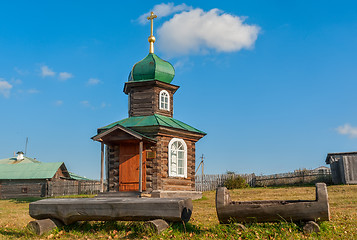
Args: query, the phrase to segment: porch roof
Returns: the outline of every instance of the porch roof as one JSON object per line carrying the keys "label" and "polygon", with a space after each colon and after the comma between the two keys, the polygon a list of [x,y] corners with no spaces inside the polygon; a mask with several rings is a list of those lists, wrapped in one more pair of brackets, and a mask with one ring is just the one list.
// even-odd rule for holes
{"label": "porch roof", "polygon": [[110,129],[115,126],[119,125],[127,128],[130,127],[134,127],[155,126],[161,126],[170,127],[172,128],[184,130],[197,133],[204,135],[206,135],[206,133],[195,128],[191,126],[173,118],[157,114],[152,114],[154,115],[144,116],[130,117],[113,123],[98,129],[99,130],[103,130]]}
{"label": "porch roof", "polygon": [[103,141],[103,138],[110,136],[114,131],[118,130],[128,135],[132,138],[140,140],[145,140],[147,141],[156,143],[156,140],[152,138],[133,130],[121,125],[122,124],[116,124],[107,128],[103,128],[100,130],[105,130],[100,133],[92,137],[91,139],[95,141]]}

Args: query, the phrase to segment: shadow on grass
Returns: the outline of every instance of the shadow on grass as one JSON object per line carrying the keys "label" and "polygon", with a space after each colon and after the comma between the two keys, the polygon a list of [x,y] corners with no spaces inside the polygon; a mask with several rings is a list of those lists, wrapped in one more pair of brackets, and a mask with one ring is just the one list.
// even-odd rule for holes
{"label": "shadow on grass", "polygon": [[[80,222],[65,226],[62,227],[57,230],[58,231],[64,230],[66,232],[79,233],[82,235],[86,235],[95,234],[101,232],[111,235],[114,232],[119,235],[126,238],[135,238],[151,237],[157,235],[155,230],[149,227],[143,222],[138,222],[105,221],[101,222]],[[200,234],[203,231],[198,227],[189,223],[184,224],[182,223],[171,223],[170,226],[173,231],[177,233],[181,236],[181,234],[190,233]]]}
{"label": "shadow on grass", "polygon": [[14,198],[10,199],[10,201],[17,204],[20,203],[29,203],[37,201],[42,199],[44,198],[36,197],[25,197],[23,198]]}
{"label": "shadow on grass", "polygon": [[9,239],[11,238],[16,239],[21,238],[25,238],[27,239],[34,235],[27,229],[22,230],[6,229],[0,228],[0,236],[5,236],[9,238]]}
{"label": "shadow on grass", "polygon": [[96,222],[78,222],[68,225],[62,227],[57,230],[59,231],[63,230],[67,232],[79,232],[83,235],[96,233],[100,232],[104,232],[108,234],[114,232],[120,232],[126,236],[124,237],[131,238],[139,238],[143,236],[149,236],[154,234],[154,231],[145,225],[145,222],[132,222],[110,221],[100,221]]}
{"label": "shadow on grass", "polygon": [[198,234],[202,232],[201,228],[194,225],[190,223],[186,223],[186,224],[178,222],[174,222],[176,223],[171,223],[170,225],[172,229],[172,230],[177,231],[183,233],[194,233]]}

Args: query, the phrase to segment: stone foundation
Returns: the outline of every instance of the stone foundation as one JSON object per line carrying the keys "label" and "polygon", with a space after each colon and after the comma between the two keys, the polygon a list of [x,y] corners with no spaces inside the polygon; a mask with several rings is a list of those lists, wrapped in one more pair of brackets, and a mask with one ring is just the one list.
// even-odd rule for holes
{"label": "stone foundation", "polygon": [[151,197],[154,198],[189,198],[193,200],[200,199],[202,198],[202,192],[196,191],[169,191],[155,190],[151,193]]}

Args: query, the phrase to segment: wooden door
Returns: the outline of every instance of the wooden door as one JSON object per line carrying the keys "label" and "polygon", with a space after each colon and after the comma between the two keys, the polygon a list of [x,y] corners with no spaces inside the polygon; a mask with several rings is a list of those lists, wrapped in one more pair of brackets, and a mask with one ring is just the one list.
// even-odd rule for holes
{"label": "wooden door", "polygon": [[[121,143],[119,151],[119,191],[139,191],[139,143]],[[142,168],[142,190],[146,190],[146,160],[145,149],[142,154],[142,161],[143,165]]]}

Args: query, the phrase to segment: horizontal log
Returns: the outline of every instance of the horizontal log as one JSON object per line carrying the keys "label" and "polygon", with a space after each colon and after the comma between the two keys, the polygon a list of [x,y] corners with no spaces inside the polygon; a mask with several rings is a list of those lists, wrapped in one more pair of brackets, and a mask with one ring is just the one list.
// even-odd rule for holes
{"label": "horizontal log", "polygon": [[220,223],[229,223],[230,221],[243,222],[263,222],[280,221],[284,220],[289,221],[329,221],[330,216],[327,191],[326,184],[322,183],[316,183],[316,201],[304,200],[293,200],[281,201],[277,200],[269,201],[259,201],[239,202],[231,201],[228,190],[224,187],[217,188],[216,195],[216,210]]}
{"label": "horizontal log", "polygon": [[30,230],[31,231],[38,235],[41,235],[50,231],[54,229],[63,225],[64,224],[55,219],[50,219],[49,218],[45,219],[32,221],[28,223],[28,227]]}
{"label": "horizontal log", "polygon": [[191,184],[191,180],[187,179],[188,178],[184,179],[180,179],[168,178],[162,178],[163,184],[166,185],[172,185],[187,186]]}
{"label": "horizontal log", "polygon": [[171,222],[188,222],[191,216],[193,208],[191,199],[184,199],[180,198],[166,199],[136,198],[109,198],[65,199],[46,199],[30,203],[29,208],[30,216],[39,220],[49,218],[61,220],[65,224],[70,224],[77,221],[141,221],[161,219]]}
{"label": "horizontal log", "polygon": [[162,188],[163,190],[172,191],[176,191],[174,190],[181,191],[188,191],[195,190],[190,186],[179,186],[175,185],[177,186],[173,185],[163,185]]}

